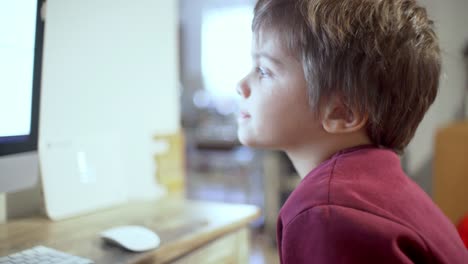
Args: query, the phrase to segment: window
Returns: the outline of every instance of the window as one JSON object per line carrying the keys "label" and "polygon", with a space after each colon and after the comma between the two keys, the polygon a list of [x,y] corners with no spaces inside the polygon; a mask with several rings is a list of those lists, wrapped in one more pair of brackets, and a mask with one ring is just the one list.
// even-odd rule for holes
{"label": "window", "polygon": [[237,98],[236,87],[239,80],[247,74],[251,67],[251,59],[250,55],[252,35],[251,30],[251,23],[253,16],[253,11],[251,6],[243,6],[239,7],[210,9],[203,12],[202,27],[201,54],[202,74],[205,88],[213,99],[220,101],[233,100]]}

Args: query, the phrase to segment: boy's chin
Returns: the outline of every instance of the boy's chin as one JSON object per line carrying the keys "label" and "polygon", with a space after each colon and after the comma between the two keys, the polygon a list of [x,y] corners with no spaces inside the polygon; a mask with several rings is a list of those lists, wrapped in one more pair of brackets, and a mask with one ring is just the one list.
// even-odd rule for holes
{"label": "boy's chin", "polygon": [[238,134],[238,139],[241,144],[245,146],[252,147],[256,147],[255,143],[256,142],[248,138],[242,136]]}
{"label": "boy's chin", "polygon": [[241,144],[245,146],[253,148],[268,149],[276,149],[276,148],[268,144],[265,144],[265,142],[262,142],[255,138],[250,135],[247,135],[240,132],[238,132],[238,139]]}
{"label": "boy's chin", "polygon": [[259,146],[258,142],[251,136],[246,133],[243,131],[238,130],[238,134],[237,132],[239,142],[243,145],[246,146],[256,148],[260,147]]}

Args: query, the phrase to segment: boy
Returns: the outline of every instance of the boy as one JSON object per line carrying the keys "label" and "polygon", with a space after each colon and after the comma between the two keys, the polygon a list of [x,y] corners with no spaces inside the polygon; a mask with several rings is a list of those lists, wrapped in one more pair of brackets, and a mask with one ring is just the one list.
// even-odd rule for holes
{"label": "boy", "polygon": [[259,0],[256,5],[252,27],[254,35],[252,52],[254,66],[252,71],[240,81],[237,89],[242,98],[238,132],[239,139],[244,145],[282,150],[286,152],[302,179],[280,211],[277,229],[278,248],[281,262],[290,264],[315,263],[468,263],[468,255],[454,227],[430,199],[402,170],[397,153],[401,153],[413,136],[418,125],[436,96],[441,65],[438,42],[425,9],[417,5],[414,0]]}

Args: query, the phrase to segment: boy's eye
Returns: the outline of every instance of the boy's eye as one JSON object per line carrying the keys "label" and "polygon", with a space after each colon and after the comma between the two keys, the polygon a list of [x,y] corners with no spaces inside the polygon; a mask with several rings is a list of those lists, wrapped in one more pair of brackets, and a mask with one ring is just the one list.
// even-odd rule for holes
{"label": "boy's eye", "polygon": [[256,71],[259,75],[259,76],[263,78],[264,77],[269,77],[270,75],[269,71],[261,67],[256,67]]}

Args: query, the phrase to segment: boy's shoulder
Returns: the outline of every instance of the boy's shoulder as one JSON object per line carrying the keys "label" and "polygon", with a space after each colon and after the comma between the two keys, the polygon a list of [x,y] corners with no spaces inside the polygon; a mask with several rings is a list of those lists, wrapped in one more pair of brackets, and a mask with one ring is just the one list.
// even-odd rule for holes
{"label": "boy's shoulder", "polygon": [[[357,257],[371,249],[376,253],[376,245],[384,241],[383,245],[390,241],[396,245],[403,242],[401,252],[406,251],[402,256],[410,256],[415,249],[422,259],[438,259],[433,263],[466,263],[461,261],[467,259],[468,255],[453,225],[443,214],[426,193],[413,182],[402,170],[399,158],[393,151],[373,148],[338,153],[306,176],[290,196],[280,212],[277,233],[279,244],[284,249],[282,253],[284,259],[294,259],[295,255],[305,254],[307,256],[315,255],[315,246],[305,247],[299,252],[293,248],[297,243],[302,244],[318,245],[330,241],[341,241],[344,236],[348,242],[340,246],[335,243],[328,246],[347,256]],[[393,248],[379,247],[381,254],[375,256],[380,257],[392,251]],[[409,241],[414,248],[405,248],[404,242]],[[351,244],[358,247],[349,251]],[[390,261],[386,263],[396,263],[400,261]],[[364,234],[368,240],[361,239]],[[371,242],[365,245],[360,242]],[[296,260],[290,263],[301,263]]]}
{"label": "boy's shoulder", "polygon": [[[340,206],[362,210],[367,210],[365,203],[385,203],[389,197],[384,198],[380,195],[387,193],[389,186],[402,186],[410,184],[407,180],[407,176],[403,172],[397,154],[390,150],[376,148],[369,146],[362,146],[354,148],[342,150],[310,172],[301,182],[292,193],[282,208],[280,214],[280,218],[284,225],[286,225],[301,213],[318,206],[331,205],[336,206]],[[386,211],[379,212],[381,206],[376,206],[372,209],[385,215]]]}

